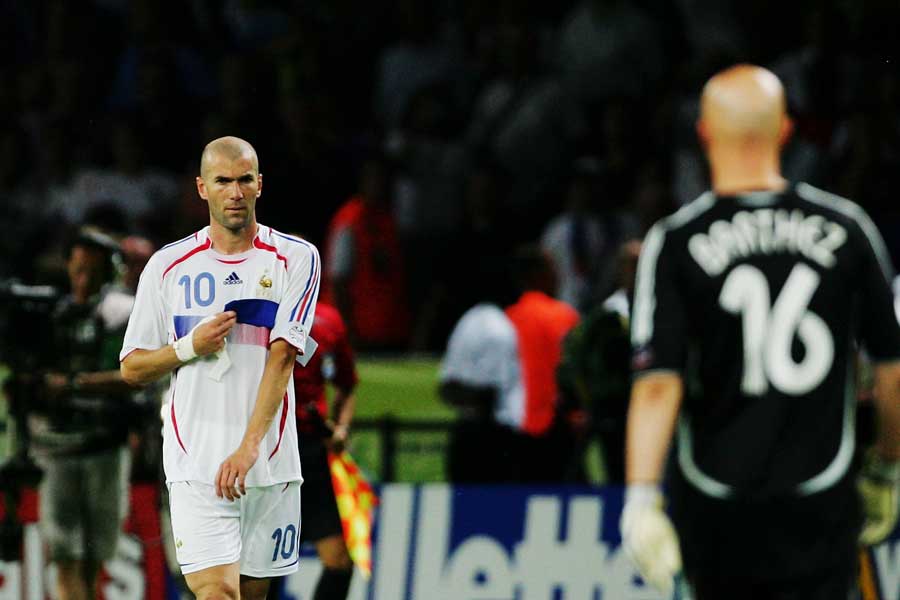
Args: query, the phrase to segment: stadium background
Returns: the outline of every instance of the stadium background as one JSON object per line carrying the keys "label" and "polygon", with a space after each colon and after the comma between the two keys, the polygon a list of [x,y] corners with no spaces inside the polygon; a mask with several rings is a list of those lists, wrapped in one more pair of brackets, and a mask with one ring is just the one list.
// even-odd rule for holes
{"label": "stadium background", "polygon": [[[589,164],[593,184],[590,211],[612,233],[597,263],[611,262],[615,239],[644,232],[651,222],[690,200],[705,187],[705,166],[692,129],[701,85],[717,69],[741,60],[767,65],[784,79],[797,129],[785,156],[785,174],[849,196],[870,211],[897,262],[900,253],[900,207],[895,192],[900,175],[900,4],[892,1],[582,0],[541,1],[397,0],[390,2],[251,0],[117,0],[16,2],[0,1],[0,108],[6,117],[0,125],[0,220],[9,229],[0,239],[0,276],[34,284],[63,282],[60,242],[66,230],[88,220],[117,233],[144,235],[158,244],[180,238],[208,222],[194,187],[199,150],[211,138],[231,133],[248,139],[258,150],[267,188],[259,206],[259,221],[302,234],[322,246],[331,216],[357,188],[360,164],[368,155],[387,154],[398,176],[389,194],[403,244],[413,332],[404,348],[390,356],[361,355],[358,417],[448,421],[455,415],[436,398],[436,365],[451,326],[477,294],[451,294],[464,281],[471,254],[459,253],[460,241],[490,239],[503,249],[538,240],[550,221],[565,210],[568,186],[578,165]],[[416,483],[442,481],[444,433],[401,433],[396,480]],[[381,442],[376,430],[356,432],[353,453],[374,480],[382,473]],[[608,271],[599,273],[589,302],[605,297],[611,282]],[[602,464],[591,467],[592,480],[602,482]]]}

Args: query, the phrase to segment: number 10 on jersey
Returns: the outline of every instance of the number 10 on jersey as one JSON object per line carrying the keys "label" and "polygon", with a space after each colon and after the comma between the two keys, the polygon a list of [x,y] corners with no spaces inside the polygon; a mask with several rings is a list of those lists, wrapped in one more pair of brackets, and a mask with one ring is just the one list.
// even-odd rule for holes
{"label": "number 10 on jersey", "polygon": [[[820,282],[820,275],[807,265],[799,263],[792,270],[775,302],[771,303],[769,284],[764,274],[756,267],[749,265],[740,265],[730,272],[723,285],[719,298],[720,305],[729,313],[742,315],[743,363],[742,392],[751,396],[760,396],[767,392],[770,384],[783,394],[800,395],[810,392],[821,384],[830,371],[834,356],[833,336],[823,320],[807,308]],[[804,357],[798,362],[794,361],[792,347],[795,335],[804,348]]]}
{"label": "number 10 on jersey", "polygon": [[201,272],[193,281],[189,275],[184,275],[177,283],[184,288],[184,302],[186,310],[192,308],[192,295],[194,301],[198,306],[205,307],[210,305],[215,299],[215,281],[212,274],[208,272]]}

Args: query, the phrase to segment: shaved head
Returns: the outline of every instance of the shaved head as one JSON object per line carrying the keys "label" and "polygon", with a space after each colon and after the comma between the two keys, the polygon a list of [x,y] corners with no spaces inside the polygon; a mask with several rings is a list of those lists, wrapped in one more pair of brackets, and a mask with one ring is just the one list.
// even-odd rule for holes
{"label": "shaved head", "polygon": [[201,177],[206,177],[210,166],[215,158],[223,158],[231,162],[244,158],[249,159],[252,164],[254,170],[258,175],[259,171],[258,158],[255,149],[246,141],[240,138],[230,136],[226,136],[214,140],[208,143],[204,149],[201,157],[200,170]]}
{"label": "shaved head", "polygon": [[792,123],[786,112],[784,88],[777,77],[766,69],[754,65],[740,64],[718,73],[707,82],[702,94],[700,118],[697,123],[697,131],[709,163],[713,189],[717,194],[731,194],[754,190],[782,190],[787,183],[781,175],[780,154],[792,131]]}
{"label": "shaved head", "polygon": [[778,143],[786,114],[784,90],[780,81],[774,74],[764,68],[752,65],[742,64],[724,70],[710,79],[704,88],[701,101],[701,122],[708,140],[714,142],[763,142],[770,141]]}
{"label": "shaved head", "polygon": [[209,206],[212,228],[220,238],[212,243],[227,247],[230,240],[241,248],[255,234],[256,228],[255,208],[257,199],[261,196],[263,177],[259,172],[258,159],[255,149],[246,141],[236,137],[229,136],[216,139],[207,144],[201,156],[200,175],[196,179],[198,194]]}

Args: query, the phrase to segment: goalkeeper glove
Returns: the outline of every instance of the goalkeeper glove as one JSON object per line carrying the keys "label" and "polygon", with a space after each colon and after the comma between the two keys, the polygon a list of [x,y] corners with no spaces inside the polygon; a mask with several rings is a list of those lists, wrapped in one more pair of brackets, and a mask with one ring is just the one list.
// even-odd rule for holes
{"label": "goalkeeper glove", "polygon": [[657,486],[649,484],[632,484],[627,487],[625,503],[620,522],[623,546],[627,555],[637,567],[643,579],[667,595],[672,592],[675,575],[681,570],[681,556],[678,538],[671,522],[663,510],[663,498]]}
{"label": "goalkeeper glove", "polygon": [[867,454],[858,483],[858,489],[861,496],[864,516],[864,523],[859,540],[864,545],[874,545],[884,540],[893,530],[897,522],[900,511],[900,460],[890,463],[882,460],[872,449]]}

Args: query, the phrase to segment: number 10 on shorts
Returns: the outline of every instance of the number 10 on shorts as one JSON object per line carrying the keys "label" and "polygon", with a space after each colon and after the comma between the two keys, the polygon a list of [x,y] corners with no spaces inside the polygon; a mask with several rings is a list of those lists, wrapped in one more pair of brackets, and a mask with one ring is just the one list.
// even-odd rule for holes
{"label": "number 10 on shorts", "polygon": [[275,541],[272,562],[278,561],[279,553],[282,559],[290,559],[294,552],[297,542],[297,530],[293,524],[290,524],[284,528],[279,528],[274,531],[271,537]]}

